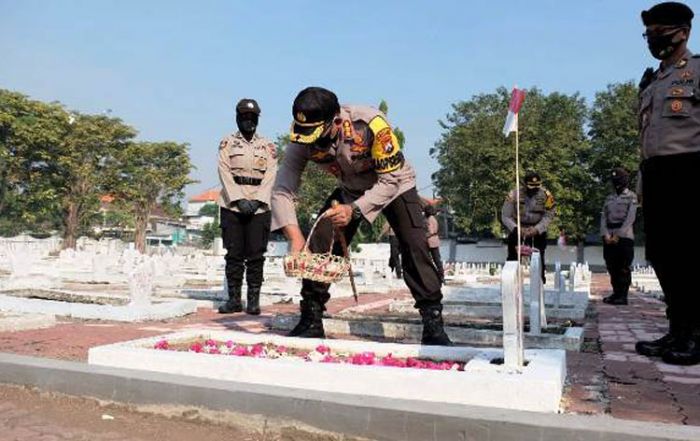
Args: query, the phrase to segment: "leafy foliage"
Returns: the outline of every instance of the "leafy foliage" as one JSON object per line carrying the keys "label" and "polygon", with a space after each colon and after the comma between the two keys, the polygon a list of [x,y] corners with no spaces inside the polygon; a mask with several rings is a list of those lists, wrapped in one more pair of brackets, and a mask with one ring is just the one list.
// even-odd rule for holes
{"label": "leafy foliage", "polygon": [[[513,135],[506,139],[501,132],[507,111],[510,94],[506,88],[500,88],[494,93],[476,95],[470,100],[456,103],[446,122],[441,122],[444,132],[431,152],[438,160],[441,169],[432,176],[441,195],[455,211],[457,225],[467,232],[475,234],[499,234],[493,223],[498,220],[505,195],[515,186]],[[584,198],[585,183],[589,176],[585,161],[591,148],[584,132],[587,110],[584,100],[577,94],[569,95],[554,93],[546,95],[536,88],[527,91],[527,97],[520,113],[520,154],[521,174],[528,169],[537,170],[543,178],[544,184],[554,195],[558,206],[558,216],[549,228],[553,233],[563,228],[570,236],[582,238],[594,220],[590,213],[581,213],[578,209]]]}

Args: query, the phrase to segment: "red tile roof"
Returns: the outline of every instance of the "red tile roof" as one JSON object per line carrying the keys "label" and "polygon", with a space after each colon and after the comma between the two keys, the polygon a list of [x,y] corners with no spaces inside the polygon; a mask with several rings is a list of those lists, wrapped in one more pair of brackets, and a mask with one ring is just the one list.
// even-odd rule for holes
{"label": "red tile roof", "polygon": [[214,202],[218,199],[220,192],[220,188],[215,188],[213,189],[209,189],[204,192],[197,195],[193,196],[189,199],[189,202]]}

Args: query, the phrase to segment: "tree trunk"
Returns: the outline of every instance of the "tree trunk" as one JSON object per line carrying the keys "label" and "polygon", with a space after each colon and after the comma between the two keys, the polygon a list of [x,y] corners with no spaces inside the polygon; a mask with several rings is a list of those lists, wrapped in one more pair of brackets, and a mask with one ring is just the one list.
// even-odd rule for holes
{"label": "tree trunk", "polygon": [[584,263],[584,242],[583,240],[579,240],[578,242],[577,240],[577,249],[576,247],[577,254],[577,258],[576,256],[577,263]]}
{"label": "tree trunk", "polygon": [[65,249],[71,248],[75,249],[77,240],[77,232],[79,224],[79,218],[78,213],[79,211],[77,202],[69,202],[68,208],[65,220],[65,227],[62,247]]}
{"label": "tree trunk", "polygon": [[148,215],[150,211],[147,207],[140,207],[136,209],[135,222],[135,232],[134,236],[135,246],[138,251],[145,254],[146,250],[146,234],[148,222]]}

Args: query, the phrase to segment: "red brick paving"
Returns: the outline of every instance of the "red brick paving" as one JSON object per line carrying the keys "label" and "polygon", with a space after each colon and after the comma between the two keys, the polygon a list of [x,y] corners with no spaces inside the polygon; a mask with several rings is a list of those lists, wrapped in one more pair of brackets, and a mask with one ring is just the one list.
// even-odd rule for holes
{"label": "red brick paving", "polygon": [[[666,365],[659,360],[640,356],[634,352],[634,343],[640,339],[653,339],[663,334],[667,328],[663,303],[649,296],[633,293],[630,297],[630,305],[617,307],[604,304],[599,300],[610,292],[607,275],[597,274],[593,278],[591,306],[584,328],[584,344],[581,352],[567,352],[568,384],[563,401],[564,411],[569,413],[608,414],[618,418],[680,424],[700,425],[700,366],[684,367]],[[211,310],[201,309],[195,314],[182,318],[154,322],[129,324],[108,322],[65,320],[52,328],[0,334],[0,351],[29,355],[80,361],[86,361],[89,347],[193,328],[234,329],[252,332],[263,332],[267,321],[276,313],[289,313],[297,311],[298,306],[280,304],[264,308],[264,314],[258,317],[241,314],[222,316]],[[360,305],[396,297],[407,298],[406,290],[383,294],[360,295]],[[328,306],[329,312],[334,313],[355,305],[353,298],[333,299]]]}
{"label": "red brick paving", "polygon": [[609,279],[604,274],[596,274],[593,278],[590,315],[585,325],[583,350],[579,353],[568,353],[568,388],[565,394],[564,405],[565,411],[576,413],[608,413],[617,418],[660,422],[674,424],[700,425],[700,366],[685,367],[668,365],[657,358],[642,357],[634,352],[635,341],[659,338],[667,329],[663,303],[648,295],[631,292],[629,306],[612,306],[602,303],[601,299],[610,293]]}

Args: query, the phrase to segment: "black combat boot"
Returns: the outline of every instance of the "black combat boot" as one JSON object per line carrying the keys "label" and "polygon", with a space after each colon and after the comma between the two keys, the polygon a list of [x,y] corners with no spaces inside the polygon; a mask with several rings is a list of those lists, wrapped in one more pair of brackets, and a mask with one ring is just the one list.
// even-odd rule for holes
{"label": "black combat boot", "polygon": [[229,298],[226,303],[222,305],[218,308],[218,312],[222,314],[226,314],[240,312],[243,310],[241,300],[241,283],[230,283],[228,287],[229,291]]}
{"label": "black combat boot", "polygon": [[432,306],[424,307],[420,309],[423,325],[423,330],[421,344],[426,345],[449,346],[453,344],[444,330],[444,325],[442,315],[442,305],[438,304]]}
{"label": "black combat boot", "polygon": [[260,315],[261,311],[259,304],[259,300],[261,288],[260,286],[252,286],[248,285],[247,290],[247,296],[246,313],[250,315]]}
{"label": "black combat boot", "polygon": [[635,348],[636,352],[642,355],[654,357],[662,356],[664,353],[672,348],[680,342],[680,333],[677,326],[675,326],[670,322],[668,333],[659,339],[651,341],[640,341],[636,343]]}
{"label": "black combat boot", "polygon": [[323,313],[325,308],[320,302],[311,300],[301,300],[300,305],[301,315],[300,320],[293,330],[289,332],[288,336],[307,338],[325,338],[325,334],[322,319]]}
{"label": "black combat boot", "polygon": [[628,304],[628,300],[626,295],[620,295],[613,293],[613,294],[607,297],[603,298],[603,302],[607,304],[614,305],[626,305]]}
{"label": "black combat boot", "polygon": [[700,335],[681,338],[669,349],[662,354],[662,360],[666,363],[676,365],[683,365],[687,366],[700,364]]}

